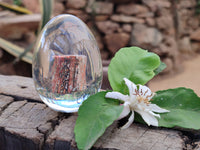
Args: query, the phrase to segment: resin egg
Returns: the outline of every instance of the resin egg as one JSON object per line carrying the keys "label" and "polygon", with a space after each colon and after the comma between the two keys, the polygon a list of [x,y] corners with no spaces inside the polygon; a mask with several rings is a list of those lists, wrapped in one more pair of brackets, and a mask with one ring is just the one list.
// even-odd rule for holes
{"label": "resin egg", "polygon": [[96,41],[93,35],[86,25],[78,18],[72,15],[65,14],[57,16],[50,20],[43,29],[41,33],[36,42],[33,60],[33,65],[32,69],[34,82],[36,89],[44,103],[45,103],[51,108],[58,111],[67,112],[76,112],[83,101],[92,95],[99,91],[101,85],[102,79],[102,65],[101,58],[98,46]]}

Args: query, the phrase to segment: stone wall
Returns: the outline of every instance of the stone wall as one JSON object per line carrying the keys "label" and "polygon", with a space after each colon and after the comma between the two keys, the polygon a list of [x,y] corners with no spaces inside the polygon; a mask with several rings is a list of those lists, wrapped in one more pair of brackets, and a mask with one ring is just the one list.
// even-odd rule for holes
{"label": "stone wall", "polygon": [[[180,69],[180,58],[186,58],[200,51],[200,34],[199,15],[195,14],[197,4],[197,0],[176,0],[178,1],[170,0],[122,0],[124,1],[116,0],[87,0],[57,0],[55,7],[62,3],[64,5],[62,13],[68,13],[73,14],[81,18],[85,22],[86,22],[95,35],[100,47],[103,60],[104,59],[109,59],[121,48],[127,46],[138,46],[157,53],[168,66],[165,70],[165,73],[175,70]],[[56,7],[55,10],[59,10]]]}
{"label": "stone wall", "polygon": [[[197,0],[55,0],[54,9],[54,16],[60,14],[67,13],[75,15],[82,19],[87,24],[94,34],[98,42],[103,60],[110,60],[120,48],[127,46],[138,46],[158,54],[161,58],[168,66],[163,73],[169,73],[181,68],[180,66],[181,58],[187,58],[199,52],[200,50],[200,32],[199,15],[195,14],[197,4]],[[39,5],[38,0],[31,1],[29,0],[22,0],[24,6],[35,13],[39,13]]]}

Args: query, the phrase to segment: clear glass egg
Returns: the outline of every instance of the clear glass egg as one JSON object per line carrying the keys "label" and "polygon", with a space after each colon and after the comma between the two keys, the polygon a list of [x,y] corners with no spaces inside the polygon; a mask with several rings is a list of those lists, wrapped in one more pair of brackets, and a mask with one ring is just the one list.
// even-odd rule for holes
{"label": "clear glass egg", "polygon": [[35,47],[32,69],[34,82],[36,89],[44,103],[45,103],[51,108],[58,111],[65,112],[77,112],[79,107],[85,99],[99,91],[101,86],[102,78],[102,65],[100,53],[97,43],[93,35],[86,25],[78,18],[72,15],[65,14],[57,16],[52,19],[46,24],[37,40]]}

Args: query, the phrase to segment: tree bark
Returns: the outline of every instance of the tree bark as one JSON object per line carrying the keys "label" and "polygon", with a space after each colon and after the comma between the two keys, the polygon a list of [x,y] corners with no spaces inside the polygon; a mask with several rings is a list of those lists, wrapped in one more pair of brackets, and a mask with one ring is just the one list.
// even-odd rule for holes
{"label": "tree bark", "polygon": [[[68,149],[73,150],[77,149],[74,137],[74,127],[77,116],[77,113],[71,114],[55,112],[42,103],[37,94],[34,88],[32,79],[23,77],[13,76],[6,76],[0,75],[0,150],[64,150]],[[198,148],[199,141],[200,137],[194,141],[183,132],[172,129],[148,127],[148,126],[135,123],[129,128],[125,130],[121,130],[117,127],[119,123],[114,122],[106,131],[103,135],[95,144],[92,149],[105,150],[105,149],[136,150],[170,150],[168,149],[177,150],[187,149],[187,147]]]}

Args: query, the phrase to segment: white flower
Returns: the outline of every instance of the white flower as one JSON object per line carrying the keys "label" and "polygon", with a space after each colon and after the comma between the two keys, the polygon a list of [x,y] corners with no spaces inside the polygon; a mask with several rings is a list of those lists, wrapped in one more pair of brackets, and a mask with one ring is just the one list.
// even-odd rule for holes
{"label": "white flower", "polygon": [[125,83],[127,86],[129,90],[129,95],[124,95],[118,92],[108,92],[105,97],[108,98],[118,99],[119,100],[124,101],[124,108],[119,118],[117,119],[120,119],[126,116],[131,112],[131,114],[129,118],[127,123],[121,128],[123,129],[128,128],[132,123],[134,120],[134,111],[141,115],[144,121],[149,125],[158,126],[158,121],[156,117],[159,117],[160,119],[160,115],[158,114],[153,113],[156,112],[160,113],[169,112],[169,111],[161,108],[155,104],[151,104],[151,102],[150,101],[155,94],[156,93],[152,93],[150,89],[148,87],[140,85],[136,85],[128,79],[124,78]]}

